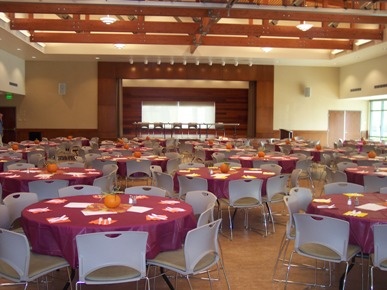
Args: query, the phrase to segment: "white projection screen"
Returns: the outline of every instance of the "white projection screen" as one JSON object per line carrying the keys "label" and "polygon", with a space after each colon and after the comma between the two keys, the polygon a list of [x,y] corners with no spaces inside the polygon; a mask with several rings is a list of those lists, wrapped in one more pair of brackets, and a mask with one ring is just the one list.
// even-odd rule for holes
{"label": "white projection screen", "polygon": [[200,124],[203,123],[215,123],[215,102],[165,102],[143,101],[142,104],[142,122],[148,122],[152,123],[156,122],[171,123],[178,122],[185,123],[189,123],[191,122]]}

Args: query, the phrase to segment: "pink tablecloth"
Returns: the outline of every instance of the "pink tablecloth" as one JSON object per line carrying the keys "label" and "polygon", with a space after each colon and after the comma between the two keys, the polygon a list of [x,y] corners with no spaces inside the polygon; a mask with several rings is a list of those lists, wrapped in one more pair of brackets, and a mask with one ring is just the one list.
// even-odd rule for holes
{"label": "pink tablecloth", "polygon": [[41,179],[56,179],[69,180],[69,185],[83,184],[92,185],[95,178],[102,176],[102,172],[94,169],[72,168],[63,168],[59,169],[56,173],[50,174],[44,169],[39,169],[36,168],[28,170],[11,170],[4,172],[0,172],[0,182],[3,188],[3,198],[12,193],[17,192],[21,192],[28,191],[28,182]]}
{"label": "pink tablecloth", "polygon": [[[357,209],[354,205],[350,206],[347,205],[348,197],[342,194],[331,194],[323,197],[326,198],[331,198],[331,204],[335,204],[336,208],[332,209],[322,208],[318,208],[319,205],[327,205],[323,203],[312,202],[307,209],[308,213],[324,215],[345,220],[350,223],[350,243],[358,245],[362,248],[363,253],[373,253],[373,234],[372,227],[374,224],[387,223],[387,209],[379,210],[379,211],[363,210]],[[386,203],[387,194],[365,193],[364,196],[358,198],[361,206],[367,203],[378,203],[376,204],[387,206],[387,201]],[[367,216],[363,217],[345,216],[344,213],[355,209],[362,212],[368,212]]]}
{"label": "pink tablecloth", "polygon": [[[196,221],[191,206],[185,203],[180,201],[176,204],[161,204],[161,201],[172,200],[159,197],[147,197],[142,199],[138,198],[136,206],[148,207],[149,211],[143,213],[126,211],[120,213],[89,215],[84,215],[81,210],[83,210],[85,205],[78,207],[65,207],[71,202],[75,205],[80,205],[74,203],[97,203],[101,204],[103,200],[98,196],[73,196],[65,199],[63,203],[56,204],[43,201],[32,205],[26,208],[22,213],[22,226],[28,238],[33,251],[40,253],[64,257],[69,262],[71,266],[75,268],[78,264],[75,240],[75,236],[80,234],[104,231],[124,231],[128,230],[147,231],[149,234],[147,245],[147,258],[154,258],[159,252],[177,249],[181,247],[183,243],[187,232],[196,226]],[[65,215],[69,218],[68,222],[54,223],[49,223],[47,218],[60,217]],[[167,215],[167,220],[146,220],[147,214]],[[99,216],[106,220],[109,216],[113,222],[110,224],[98,224]],[[29,211],[30,209],[47,208],[51,211],[46,212],[34,213]],[[169,212],[164,209],[168,207],[184,209],[180,212]],[[122,203],[127,204],[129,195],[121,195]],[[101,249],[102,252],[109,249]]]}
{"label": "pink tablecloth", "polygon": [[[268,178],[275,175],[273,172],[263,171],[259,169],[233,168],[228,172],[229,176],[224,178],[217,174],[221,174],[218,168],[209,168],[205,167],[203,168],[196,168],[185,170],[180,170],[176,172],[174,179],[174,183],[175,191],[178,192],[179,186],[177,176],[179,175],[194,176],[203,178],[207,179],[208,183],[208,191],[212,192],[219,198],[228,198],[229,196],[228,185],[230,180],[233,180],[247,178],[258,178],[263,180],[262,189],[262,195],[266,195],[266,182]],[[211,175],[210,170],[213,170]]]}

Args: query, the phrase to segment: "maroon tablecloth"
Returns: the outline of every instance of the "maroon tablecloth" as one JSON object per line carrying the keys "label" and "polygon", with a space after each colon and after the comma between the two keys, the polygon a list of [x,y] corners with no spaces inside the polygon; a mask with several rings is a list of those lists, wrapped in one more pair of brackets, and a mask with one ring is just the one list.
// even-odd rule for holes
{"label": "maroon tablecloth", "polygon": [[387,172],[384,168],[380,168],[379,171],[375,171],[375,168],[372,166],[357,166],[359,167],[347,168],[345,170],[346,175],[347,173],[347,181],[353,183],[359,184],[360,185],[364,185],[364,176],[367,175],[373,175],[386,176]]}
{"label": "maroon tablecloth", "polygon": [[[233,180],[253,177],[258,178],[263,180],[262,189],[262,195],[266,195],[266,182],[268,178],[274,176],[275,174],[271,172],[267,171],[263,171],[259,169],[237,168],[232,168],[229,172],[227,178],[217,178],[215,174],[221,174],[218,168],[205,167],[201,168],[195,168],[177,171],[174,177],[174,187],[176,192],[180,191],[179,190],[178,178],[176,177],[179,175],[194,176],[203,178],[207,179],[208,183],[208,191],[212,192],[219,198],[229,198],[229,191],[228,189],[230,180]],[[211,175],[210,170],[213,170]]]}
{"label": "maroon tablecloth", "polygon": [[[343,194],[331,194],[323,196],[323,198],[331,198],[331,204],[335,204],[336,208],[332,209],[322,208],[317,207],[325,204],[323,203],[312,202],[309,206],[307,210],[308,213],[324,215],[345,220],[350,223],[350,243],[358,245],[362,248],[363,253],[373,253],[373,234],[372,227],[374,224],[387,223],[387,209],[376,211],[357,209],[354,205],[348,206],[347,203],[348,197]],[[382,205],[387,206],[387,194],[365,193],[363,197],[359,197],[359,204],[363,205],[367,203],[376,203]],[[355,210],[368,213],[368,215],[364,217],[345,216],[344,213],[351,210]]]}
{"label": "maroon tablecloth", "polygon": [[56,179],[69,180],[69,185],[83,184],[92,185],[95,178],[102,176],[102,172],[94,169],[72,168],[60,168],[57,172],[53,174],[49,174],[45,169],[41,169],[36,168],[28,170],[11,170],[4,172],[0,172],[0,182],[3,188],[3,198],[12,193],[16,192],[20,192],[29,191],[28,184],[31,181],[42,179]]}
{"label": "maroon tablecloth", "polygon": [[230,157],[231,161],[232,159],[239,160],[243,168],[252,168],[253,166],[253,160],[257,160],[274,161],[279,164],[282,168],[282,173],[291,173],[295,167],[298,160],[298,158],[297,157],[287,156],[281,156],[265,155],[265,157],[259,158],[261,157],[253,156],[234,155]]}
{"label": "maroon tablecloth", "polygon": [[[161,201],[171,200],[170,199],[158,197],[148,197],[137,199],[137,206],[148,207],[149,211],[143,213],[133,212],[128,212],[99,215],[85,215],[81,212],[84,208],[75,208],[65,207],[70,203],[96,203],[103,204],[99,195],[93,196],[79,196],[67,197],[63,203],[55,204],[44,201],[34,204],[26,208],[22,213],[22,225],[34,252],[64,257],[70,264],[73,268],[77,266],[77,257],[75,237],[80,234],[104,231],[125,231],[129,230],[138,231],[146,231],[149,233],[147,245],[147,258],[154,258],[159,252],[178,249],[182,246],[187,232],[196,227],[196,222],[191,206],[185,203],[180,201],[176,204],[160,204]],[[49,223],[46,218],[59,217],[65,215],[69,218],[69,222],[53,223]],[[147,220],[147,214],[167,215],[167,220]],[[98,224],[99,217],[105,219],[112,218],[112,224]],[[51,211],[46,212],[32,213],[28,210],[39,208],[47,208]],[[180,212],[169,212],[164,209],[168,207],[184,209]],[[129,195],[121,195],[122,203],[128,204]],[[101,249],[101,251],[108,251],[108,249]]]}

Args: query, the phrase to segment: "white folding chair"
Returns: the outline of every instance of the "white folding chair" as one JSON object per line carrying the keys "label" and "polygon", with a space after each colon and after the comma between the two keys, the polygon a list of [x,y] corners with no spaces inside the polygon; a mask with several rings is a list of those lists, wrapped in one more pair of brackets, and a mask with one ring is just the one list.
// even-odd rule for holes
{"label": "white folding chair", "polygon": [[[192,289],[190,277],[205,272],[207,273],[211,289],[213,280],[210,275],[209,271],[216,265],[218,269],[222,270],[228,289],[230,289],[228,280],[221,257],[218,240],[218,232],[221,221],[220,219],[210,223],[206,224],[191,230],[187,233],[183,249],[172,251],[167,251],[159,253],[156,257],[147,261],[148,265],[170,270],[182,275],[187,279],[190,289]],[[166,275],[164,272],[162,275]],[[148,270],[149,273],[150,266]]]}
{"label": "white folding chair", "polygon": [[[322,284],[318,284],[315,277],[315,281],[309,284],[316,286],[328,286],[332,284],[331,269],[331,263],[338,263],[345,262],[346,266],[343,281],[343,289],[345,289],[346,281],[348,270],[353,258],[357,255],[361,253],[361,248],[356,245],[349,244],[349,225],[348,221],[320,215],[315,215],[303,213],[294,213],[293,216],[296,230],[294,248],[289,260],[285,281],[286,285],[289,280],[291,265],[293,260],[294,254],[326,262],[329,264],[329,285]],[[303,282],[301,284],[307,284]]]}
{"label": "white folding chair", "polygon": [[[79,277],[76,283],[76,290],[80,284],[95,285],[116,284],[120,283],[135,282],[144,279],[148,290],[149,290],[149,282],[146,271],[146,248],[148,236],[148,232],[134,231],[109,231],[107,232],[100,232],[77,235],[76,242],[78,254],[79,268]],[[109,250],[103,251],[100,250],[108,247]]]}
{"label": "white folding chair", "polygon": [[47,180],[38,180],[30,181],[28,184],[29,191],[32,192],[37,193],[39,201],[40,200],[58,198],[59,196],[59,191],[58,193],[59,188],[65,187],[69,185],[69,180],[49,179]]}
{"label": "white folding chair", "polygon": [[178,175],[179,193],[179,198],[181,199],[185,199],[185,195],[190,191],[198,190],[202,190],[207,191],[208,189],[208,180],[200,177],[193,177],[181,175]]}
{"label": "white folding chair", "polygon": [[387,176],[373,175],[365,175],[363,176],[364,188],[364,192],[380,192],[380,189],[384,187],[387,187]]}
{"label": "white folding chair", "polygon": [[21,216],[21,213],[24,208],[30,205],[39,201],[38,196],[36,193],[30,192],[16,192],[6,196],[3,200],[4,205],[6,205],[9,211],[10,219],[11,223],[11,227],[18,227],[18,221]]}
{"label": "white folding chair", "polygon": [[369,271],[370,275],[370,289],[373,290],[374,288],[374,269],[376,268],[383,271],[387,271],[387,224],[376,224],[373,226],[374,248],[374,252],[370,256],[370,267]]}
{"label": "white folding chair", "polygon": [[56,256],[42,255],[37,253],[31,252],[29,243],[25,235],[16,232],[3,229],[0,229],[0,260],[2,265],[0,268],[0,277],[1,277],[11,282],[0,283],[0,286],[7,286],[24,284],[24,289],[26,290],[29,282],[33,281],[39,283],[40,278],[50,273],[63,268],[67,268],[67,275],[69,284],[71,285],[70,269],[67,261],[60,257]]}

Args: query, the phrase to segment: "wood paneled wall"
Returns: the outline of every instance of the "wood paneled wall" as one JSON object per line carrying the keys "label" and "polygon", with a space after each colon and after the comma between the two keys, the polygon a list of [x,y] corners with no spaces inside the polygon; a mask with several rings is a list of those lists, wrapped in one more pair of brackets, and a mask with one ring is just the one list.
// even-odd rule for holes
{"label": "wood paneled wall", "polygon": [[[232,123],[241,123],[237,128],[237,136],[246,136],[247,124],[247,116],[248,102],[247,97],[248,93],[248,89],[234,89],[182,88],[147,88],[127,87],[123,89],[123,132],[125,136],[134,136],[135,132],[133,122],[141,122],[141,105],[142,101],[172,101],[186,101],[209,102],[214,102],[216,106],[216,111],[215,122]],[[234,135],[234,128],[228,127],[226,133],[228,137]]]}
{"label": "wood paneled wall", "polygon": [[[256,82],[256,97],[255,124],[247,123],[247,127],[251,126],[256,127],[255,135],[262,137],[273,137],[273,108],[274,66],[253,66],[241,65],[237,67],[233,65],[228,65],[224,66],[218,65],[209,66],[208,64],[197,65],[193,64],[184,65],[180,64],[171,65],[165,64],[158,65],[153,63],[146,65],[142,63],[136,63],[132,64],[126,63],[102,62],[98,64],[98,129],[100,138],[116,138],[120,136],[120,106],[119,97],[120,90],[119,79],[175,79],[198,80],[203,79],[207,80],[240,81]],[[218,112],[217,114],[217,121],[223,121],[230,120],[231,123],[241,123],[239,119],[239,114],[231,112],[236,108],[236,104],[241,100],[238,99],[230,100],[221,104],[225,105],[218,120]],[[235,115],[238,119],[232,121],[227,117]],[[126,118],[124,126],[127,127],[131,121]],[[246,115],[248,111],[242,117],[251,121]],[[137,112],[137,121],[140,119]],[[246,128],[242,129],[246,132]]]}

